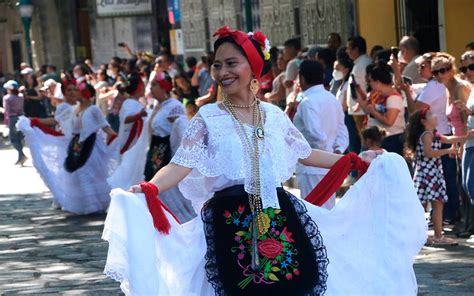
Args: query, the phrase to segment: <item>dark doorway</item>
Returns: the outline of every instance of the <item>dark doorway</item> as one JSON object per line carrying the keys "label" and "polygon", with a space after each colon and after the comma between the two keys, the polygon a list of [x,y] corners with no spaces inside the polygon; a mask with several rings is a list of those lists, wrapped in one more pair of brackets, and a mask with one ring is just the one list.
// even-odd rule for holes
{"label": "dark doorway", "polygon": [[12,40],[11,43],[12,57],[13,63],[13,67],[15,72],[20,70],[20,65],[22,61],[23,57],[22,56],[22,52],[21,41],[19,40]]}
{"label": "dark doorway", "polygon": [[171,49],[170,44],[170,39],[169,32],[171,27],[168,15],[168,1],[160,0],[156,0],[156,10],[157,34],[159,47],[164,48]]}
{"label": "dark doorway", "polygon": [[417,0],[400,0],[399,4],[400,12],[400,29],[399,31],[400,37],[404,35],[411,35],[418,39],[420,43],[420,49],[422,53],[432,51],[440,51],[439,29],[438,8],[438,0],[425,0],[421,1]]}
{"label": "dark doorway", "polygon": [[76,55],[77,59],[82,61],[87,58],[91,58],[92,56],[91,50],[90,23],[89,16],[90,12],[88,0],[79,0],[76,2],[77,8],[77,22],[78,38],[76,48]]}

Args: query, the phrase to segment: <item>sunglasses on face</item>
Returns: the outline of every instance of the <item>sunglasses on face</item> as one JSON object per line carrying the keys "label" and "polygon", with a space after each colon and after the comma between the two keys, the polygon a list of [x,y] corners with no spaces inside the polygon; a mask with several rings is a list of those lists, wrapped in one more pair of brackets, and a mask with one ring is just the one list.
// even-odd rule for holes
{"label": "sunglasses on face", "polygon": [[444,74],[452,69],[453,68],[449,66],[447,67],[432,71],[432,73],[433,75]]}
{"label": "sunglasses on face", "polygon": [[470,71],[474,71],[474,63],[467,66],[463,67],[460,67],[460,71],[465,74],[465,72],[466,74],[468,70]]}

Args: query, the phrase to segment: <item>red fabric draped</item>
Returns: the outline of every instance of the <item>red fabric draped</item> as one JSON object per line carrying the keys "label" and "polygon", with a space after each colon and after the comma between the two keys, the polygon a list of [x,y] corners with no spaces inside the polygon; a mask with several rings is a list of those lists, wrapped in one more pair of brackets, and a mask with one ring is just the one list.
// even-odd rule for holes
{"label": "red fabric draped", "polygon": [[121,154],[125,153],[129,148],[129,147],[134,139],[139,137],[141,134],[143,127],[143,120],[141,117],[137,117],[134,122],[129,135],[123,147],[121,148],[120,153]]}
{"label": "red fabric draped", "polygon": [[353,153],[349,153],[338,160],[333,166],[330,170],[320,182],[309,194],[305,199],[307,201],[313,204],[318,206],[322,206],[340,187],[343,183],[349,172],[353,170],[358,171],[363,175],[367,170],[369,165],[360,158],[357,154]]}
{"label": "red fabric draped", "polygon": [[116,133],[115,135],[111,136],[108,140],[107,142],[107,146],[111,144],[118,136]]}
{"label": "red fabric draped", "polygon": [[36,127],[40,129],[43,132],[50,135],[55,136],[64,136],[64,134],[58,131],[57,131],[50,127],[40,122],[38,118],[31,118],[30,123],[31,127]]}
{"label": "red fabric draped", "polygon": [[153,184],[148,182],[141,182],[140,185],[141,189],[145,196],[148,208],[153,219],[153,223],[155,228],[161,233],[168,235],[171,228],[171,225],[169,221],[164,212],[165,210],[170,213],[177,222],[181,223],[179,220],[166,205],[161,202],[158,195],[159,191],[157,187]]}

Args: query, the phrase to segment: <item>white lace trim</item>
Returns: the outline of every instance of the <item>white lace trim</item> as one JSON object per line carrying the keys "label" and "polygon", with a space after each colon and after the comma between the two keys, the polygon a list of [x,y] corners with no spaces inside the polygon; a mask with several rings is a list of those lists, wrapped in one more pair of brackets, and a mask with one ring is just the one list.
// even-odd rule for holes
{"label": "white lace trim", "polygon": [[[203,107],[193,119],[185,133],[180,147],[171,161],[182,166],[194,169],[193,173],[182,181],[180,188],[184,196],[192,201],[195,209],[199,211],[204,202],[217,190],[237,184],[245,184],[246,191],[252,193],[252,188],[248,161],[249,157],[243,155],[244,151],[239,135],[230,114],[220,108],[218,104],[211,104]],[[277,107],[266,103],[262,104],[265,116],[265,134],[264,143],[262,143],[260,163],[262,200],[264,207],[278,207],[278,201],[275,188],[280,187],[282,183],[290,178],[294,172],[297,161],[308,157],[311,153],[311,149],[308,143],[283,112]]]}

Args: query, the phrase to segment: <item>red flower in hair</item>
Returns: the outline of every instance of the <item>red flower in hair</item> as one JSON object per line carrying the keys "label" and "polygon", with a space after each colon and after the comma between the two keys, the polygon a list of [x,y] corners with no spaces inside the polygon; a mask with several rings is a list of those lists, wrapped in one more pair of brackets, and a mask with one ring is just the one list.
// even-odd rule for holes
{"label": "red flower in hair", "polygon": [[265,47],[265,43],[266,37],[262,32],[258,31],[259,32],[254,32],[253,35],[253,39],[259,43],[262,47]]}

